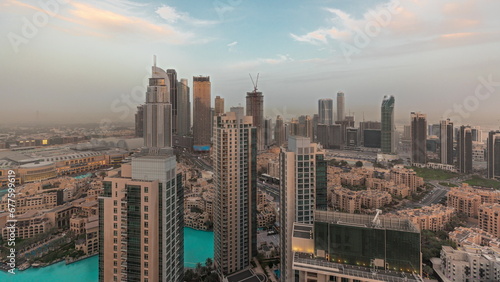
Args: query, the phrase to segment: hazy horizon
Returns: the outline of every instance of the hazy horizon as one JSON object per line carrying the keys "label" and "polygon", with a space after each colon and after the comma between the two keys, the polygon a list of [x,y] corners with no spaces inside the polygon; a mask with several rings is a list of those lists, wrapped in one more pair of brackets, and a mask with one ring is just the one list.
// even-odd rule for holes
{"label": "hazy horizon", "polygon": [[[470,0],[460,1],[352,1],[288,1],[286,5],[264,1],[182,1],[153,1],[146,3],[116,0],[100,1],[76,1],[50,0],[33,3],[21,0],[1,0],[0,23],[3,66],[0,70],[0,91],[2,97],[0,125],[11,123],[75,123],[132,122],[136,106],[144,102],[146,80],[150,75],[153,55],[157,55],[157,65],[164,69],[176,68],[179,78],[187,78],[191,88],[193,75],[209,75],[212,83],[212,101],[218,95],[225,98],[226,112],[230,106],[245,105],[245,93],[254,89],[248,74],[260,74],[258,89],[264,93],[265,115],[274,119],[279,114],[288,119],[294,116],[317,113],[318,98],[331,98],[335,101],[337,91],[345,92],[346,113],[355,113],[356,121],[380,119],[380,106],[384,95],[394,95],[396,99],[396,124],[409,124],[410,112],[417,111],[427,114],[428,124],[436,123],[443,118],[450,117],[456,125],[467,124],[496,128],[500,125],[500,71],[498,67],[500,60],[500,20],[496,13],[500,8],[500,2],[491,0],[479,2]],[[55,3],[52,8],[42,3]]]}

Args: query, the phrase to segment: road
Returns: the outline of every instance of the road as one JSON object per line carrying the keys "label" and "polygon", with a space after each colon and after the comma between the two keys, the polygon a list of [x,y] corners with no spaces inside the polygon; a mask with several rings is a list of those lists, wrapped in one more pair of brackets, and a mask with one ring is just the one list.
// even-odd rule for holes
{"label": "road", "polygon": [[206,161],[202,159],[202,157],[194,155],[189,152],[185,151],[179,151],[180,155],[190,160],[192,164],[199,168],[199,169],[207,171],[213,171],[213,167],[209,165]]}
{"label": "road", "polygon": [[422,206],[427,206],[438,203],[445,197],[449,190],[449,187],[444,186],[440,185],[438,181],[432,181],[428,182],[435,186],[435,188],[424,197],[419,203]]}
{"label": "road", "polygon": [[279,186],[270,184],[263,183],[262,181],[257,181],[257,188],[258,188],[271,195],[272,196],[273,196],[275,202],[279,202],[280,200],[279,190]]}

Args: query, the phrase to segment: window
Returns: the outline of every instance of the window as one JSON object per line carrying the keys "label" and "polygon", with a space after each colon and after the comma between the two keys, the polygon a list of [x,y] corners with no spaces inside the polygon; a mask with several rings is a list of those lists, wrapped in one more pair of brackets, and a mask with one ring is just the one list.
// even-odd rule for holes
{"label": "window", "polygon": [[145,196],[144,198],[144,202],[148,202],[148,196]]}

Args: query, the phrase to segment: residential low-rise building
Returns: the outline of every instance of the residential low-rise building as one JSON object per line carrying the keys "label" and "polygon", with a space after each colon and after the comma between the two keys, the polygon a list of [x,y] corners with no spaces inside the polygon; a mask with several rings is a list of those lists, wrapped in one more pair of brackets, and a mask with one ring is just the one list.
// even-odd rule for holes
{"label": "residential low-rise building", "polygon": [[455,212],[454,208],[449,207],[439,204],[434,204],[436,205],[427,206],[417,209],[410,209],[402,210],[397,212],[398,216],[406,217],[416,225],[422,230],[427,230],[436,231],[443,230],[448,222],[449,223]]}
{"label": "residential low-rise building", "polygon": [[441,281],[466,282],[495,281],[500,281],[500,249],[493,247],[483,247],[471,245],[467,245],[456,250],[449,246],[443,246],[441,251],[440,258],[432,258],[431,261],[433,265],[434,272],[441,278]]}
{"label": "residential low-rise building", "polygon": [[475,245],[495,247],[500,247],[500,238],[493,235],[478,228],[456,227],[454,231],[450,232],[448,235],[450,240],[456,243],[460,247],[467,245]]}
{"label": "residential low-rise building", "polygon": [[[26,239],[31,238],[37,235],[45,232],[52,228],[53,226],[52,222],[48,219],[44,213],[37,211],[29,211],[24,214],[16,216],[15,231],[15,239]],[[9,237],[11,230],[8,226],[9,224],[2,226],[2,237],[5,241]]]}
{"label": "residential low-rise building", "polygon": [[467,184],[463,183],[461,187],[452,187],[447,195],[447,205],[454,208],[457,212],[461,213],[465,213],[468,217],[472,217],[477,218],[479,214],[479,206],[484,203],[488,203],[491,204],[500,202],[500,192],[492,189],[474,188],[471,187]]}
{"label": "residential low-rise building", "polygon": [[497,237],[500,237],[500,204],[494,203],[496,204],[482,204],[479,208],[479,228],[484,231],[489,233]]}

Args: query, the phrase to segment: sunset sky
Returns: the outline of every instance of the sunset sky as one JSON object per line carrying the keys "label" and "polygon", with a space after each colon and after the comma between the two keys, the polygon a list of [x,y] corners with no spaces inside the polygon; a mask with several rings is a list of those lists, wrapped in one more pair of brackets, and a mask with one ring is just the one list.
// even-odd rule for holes
{"label": "sunset sky", "polygon": [[[398,123],[409,123],[410,111],[427,112],[429,123],[437,123],[440,118],[452,117],[457,123],[492,126],[500,124],[500,0],[470,0],[329,1],[325,0],[299,1],[224,0],[208,1],[128,1],[0,0],[0,91],[2,99],[0,106],[0,124],[11,122],[98,122],[103,118],[120,121],[132,121],[135,107],[144,100],[144,88],[155,54],[160,68],[176,68],[179,78],[188,78],[190,86],[194,75],[210,75],[212,84],[212,96],[220,95],[226,99],[226,108],[245,103],[245,93],[253,88],[248,74],[260,74],[258,87],[265,97],[265,115],[274,118],[278,113],[287,117],[317,113],[317,99],[334,97],[339,90],[345,93],[346,111],[354,112],[357,120],[380,120],[380,105],[384,95],[394,95],[396,99],[396,115]],[[129,108],[126,112],[116,110],[124,105]]]}

